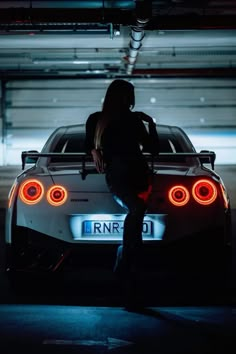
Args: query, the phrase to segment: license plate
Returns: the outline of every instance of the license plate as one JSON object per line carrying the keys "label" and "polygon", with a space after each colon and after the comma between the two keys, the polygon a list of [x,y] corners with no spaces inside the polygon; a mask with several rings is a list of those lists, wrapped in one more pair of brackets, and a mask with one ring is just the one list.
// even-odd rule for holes
{"label": "license plate", "polygon": [[[118,236],[123,234],[124,221],[114,220],[90,220],[88,221],[84,221],[83,224],[83,235],[86,236],[91,236],[108,235],[106,236],[116,235]],[[152,234],[152,222],[150,221],[144,221],[143,224],[143,228],[142,232],[143,236],[151,236]]]}

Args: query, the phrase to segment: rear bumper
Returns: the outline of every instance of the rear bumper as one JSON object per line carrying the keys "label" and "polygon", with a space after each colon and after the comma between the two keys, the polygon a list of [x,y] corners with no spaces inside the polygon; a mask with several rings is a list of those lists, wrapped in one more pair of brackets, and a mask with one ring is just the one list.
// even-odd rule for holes
{"label": "rear bumper", "polygon": [[[12,244],[7,244],[6,269],[22,272],[45,272],[54,273],[61,270],[65,271],[68,269],[79,270],[85,267],[91,267],[112,269],[114,264],[118,243],[68,243],[22,227],[18,227],[17,232],[12,241]],[[207,266],[213,268],[221,268],[223,264],[232,263],[231,252],[230,233],[225,234],[224,228],[212,228],[200,233],[192,234],[175,241],[152,241],[144,242],[143,247],[143,254],[141,262],[143,267],[152,271],[163,269],[171,271],[171,268],[182,270],[189,269],[203,270]]]}

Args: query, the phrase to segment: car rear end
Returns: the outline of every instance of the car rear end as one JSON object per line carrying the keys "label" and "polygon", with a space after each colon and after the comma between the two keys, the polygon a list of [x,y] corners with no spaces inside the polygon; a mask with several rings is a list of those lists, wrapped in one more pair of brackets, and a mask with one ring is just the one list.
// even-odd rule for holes
{"label": "car rear end", "polygon": [[[220,177],[211,170],[194,165],[188,169],[180,168],[174,168],[174,170],[159,166],[155,180],[153,191],[149,201],[148,213],[157,213],[165,216],[165,232],[159,245],[146,245],[146,262],[150,269],[165,269],[165,274],[172,274],[174,278],[171,275],[171,282],[176,282],[176,274],[181,275],[185,287],[198,279],[198,281],[201,285],[205,282],[202,292],[206,291],[210,284],[221,291],[229,287],[230,277],[230,271],[232,262],[231,249],[231,214],[229,198],[223,182]],[[178,286],[182,286],[180,281]]]}
{"label": "car rear end", "polygon": [[[36,169],[26,175],[22,175],[19,179],[10,208],[14,208],[14,212],[9,214],[13,218],[7,222],[12,228],[9,232],[7,241],[13,251],[15,267],[19,269],[39,269],[47,271],[56,271],[69,262],[81,263],[87,251],[91,254],[95,253],[106,254],[109,259],[114,259],[117,245],[122,243],[123,223],[125,216],[125,211],[114,199],[107,187],[104,175],[99,175],[93,170],[83,179],[79,169],[74,166],[58,167],[49,168],[44,174]],[[228,198],[221,179],[211,172],[207,172],[200,169],[197,173],[193,168],[174,165],[170,167],[160,165],[155,168],[153,183],[153,189],[148,202],[148,207],[143,226],[143,234],[144,246],[147,252],[156,252],[152,259],[158,261],[158,254],[160,250],[168,256],[174,253],[176,257],[185,256],[197,257],[196,261],[210,255],[215,255],[217,250],[221,251],[230,241],[230,208]]]}
{"label": "car rear end", "polygon": [[[9,207],[7,213],[7,221],[6,240],[10,255],[8,265],[10,269],[30,272],[57,273],[61,270],[78,271],[82,269],[101,268],[112,270],[118,245],[122,243],[123,223],[126,212],[114,199],[107,187],[104,176],[97,173],[91,159],[86,162],[80,152],[77,163],[74,155],[65,158],[64,153],[78,153],[78,139],[76,127],[69,134],[64,127],[62,133],[57,133],[46,145],[35,166],[23,172],[17,179],[9,195]],[[143,256],[140,262],[145,271],[145,278],[154,273],[162,274],[165,283],[174,283],[176,273],[186,274],[189,282],[195,271],[205,275],[212,271],[224,278],[226,265],[230,263],[231,228],[229,199],[222,180],[213,170],[202,166],[202,156],[196,156],[196,152],[186,136],[178,128],[159,127],[161,153],[156,161],[148,161],[154,172],[153,187],[143,225]],[[205,157],[204,163],[211,160]],[[172,275],[168,278],[167,273]]]}

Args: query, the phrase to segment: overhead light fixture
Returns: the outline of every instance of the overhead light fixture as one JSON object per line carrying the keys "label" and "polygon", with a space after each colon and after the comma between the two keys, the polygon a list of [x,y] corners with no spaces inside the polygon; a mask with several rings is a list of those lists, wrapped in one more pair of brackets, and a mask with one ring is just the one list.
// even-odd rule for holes
{"label": "overhead light fixture", "polygon": [[38,58],[33,60],[33,64],[38,65],[81,65],[100,64],[115,64],[119,65],[121,62],[121,60],[117,59],[110,58],[104,59],[68,59],[62,60],[58,59],[42,59]]}
{"label": "overhead light fixture", "polygon": [[151,97],[150,99],[150,103],[154,104],[155,102],[156,104],[156,98],[155,97]]}
{"label": "overhead light fixture", "polygon": [[17,23],[10,23],[0,24],[0,30],[7,33],[26,34],[32,35],[39,34],[63,34],[61,33],[70,34],[93,35],[99,35],[103,34],[108,35],[112,38],[120,35],[120,24],[106,23],[107,24],[99,23],[73,23],[75,22],[69,23],[52,23],[48,22],[38,23],[29,23],[19,22]]}

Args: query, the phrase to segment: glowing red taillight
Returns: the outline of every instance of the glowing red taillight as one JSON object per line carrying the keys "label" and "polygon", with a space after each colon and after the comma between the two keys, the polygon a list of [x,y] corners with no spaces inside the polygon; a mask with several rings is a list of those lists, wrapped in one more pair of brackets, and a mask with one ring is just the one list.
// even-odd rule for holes
{"label": "glowing red taillight", "polygon": [[60,206],[60,205],[64,204],[67,199],[67,193],[66,189],[62,186],[58,185],[55,185],[50,188],[47,193],[47,199],[50,204],[54,206]]}
{"label": "glowing red taillight", "polygon": [[184,186],[180,185],[175,185],[177,186],[173,186],[169,191],[168,195],[170,202],[176,206],[183,206],[189,202],[190,196],[188,191]]}
{"label": "glowing red taillight", "polygon": [[203,205],[208,205],[214,202],[217,197],[217,189],[213,182],[210,181],[206,179],[201,179],[194,184],[192,188],[192,194],[195,200],[199,203]]}
{"label": "glowing red taillight", "polygon": [[44,188],[41,182],[35,179],[31,179],[27,180],[20,186],[19,193],[20,198],[24,203],[29,204],[35,204],[39,202],[42,198],[44,193]]}

